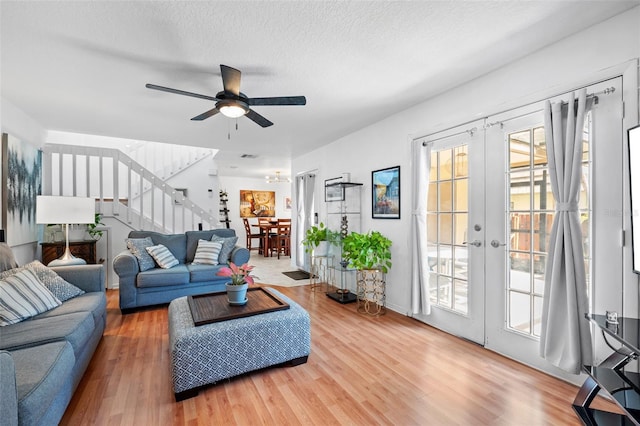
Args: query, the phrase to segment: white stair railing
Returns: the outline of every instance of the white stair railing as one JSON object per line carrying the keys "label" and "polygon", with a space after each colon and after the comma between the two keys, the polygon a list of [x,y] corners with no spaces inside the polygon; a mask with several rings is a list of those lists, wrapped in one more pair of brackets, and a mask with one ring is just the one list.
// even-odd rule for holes
{"label": "white stair railing", "polygon": [[218,220],[203,208],[197,205],[150,171],[117,149],[68,145],[48,144],[43,147],[43,194],[50,195],[79,196],[96,198],[97,204],[96,211],[115,218],[135,229],[146,230],[153,230],[166,233],[180,233],[190,230],[215,228]]}

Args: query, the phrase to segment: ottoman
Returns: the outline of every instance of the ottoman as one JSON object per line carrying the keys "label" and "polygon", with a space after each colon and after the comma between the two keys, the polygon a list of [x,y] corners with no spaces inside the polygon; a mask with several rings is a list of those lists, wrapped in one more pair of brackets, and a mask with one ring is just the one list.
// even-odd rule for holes
{"label": "ottoman", "polygon": [[186,296],[171,301],[168,310],[170,356],[174,394],[177,401],[197,395],[198,388],[228,378],[252,371],[279,364],[298,365],[306,362],[310,351],[310,319],[308,314],[300,305],[270,287],[269,291],[289,304],[289,309],[203,325],[195,327]]}

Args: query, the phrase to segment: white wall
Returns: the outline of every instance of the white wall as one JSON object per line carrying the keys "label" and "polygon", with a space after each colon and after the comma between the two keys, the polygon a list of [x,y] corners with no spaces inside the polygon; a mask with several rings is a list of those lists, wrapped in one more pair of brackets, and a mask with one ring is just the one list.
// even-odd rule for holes
{"label": "white wall", "polygon": [[[567,91],[603,78],[619,75],[623,64],[640,57],[640,6],[627,12],[552,45],[500,69],[454,89],[426,102],[393,115],[382,121],[340,139],[326,146],[294,159],[292,163],[292,175],[317,168],[317,194],[322,194],[322,181],[346,171],[351,173],[351,181],[364,183],[362,202],[363,207],[362,231],[377,230],[393,240],[392,255],[393,265],[387,277],[387,303],[390,308],[406,314],[410,307],[410,226],[411,176],[410,141],[415,138]],[[401,220],[375,220],[371,218],[371,170],[401,165]],[[626,128],[638,122],[638,81],[626,82]],[[322,218],[325,207],[322,199],[317,199]],[[637,301],[637,293],[631,297]]]}
{"label": "white wall", "polygon": [[[45,141],[46,131],[38,122],[4,98],[0,98],[0,128],[1,132],[10,134],[34,146],[40,148]],[[36,258],[39,258],[40,248],[37,242],[34,242],[12,247],[15,257],[19,264],[24,264]],[[2,219],[2,214],[0,211],[0,224]]]}

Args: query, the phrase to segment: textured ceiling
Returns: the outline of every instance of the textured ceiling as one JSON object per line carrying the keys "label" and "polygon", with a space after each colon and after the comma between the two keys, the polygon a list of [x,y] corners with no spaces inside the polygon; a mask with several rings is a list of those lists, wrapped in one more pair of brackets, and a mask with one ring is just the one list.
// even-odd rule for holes
{"label": "textured ceiling", "polygon": [[[233,1],[146,1],[0,2],[1,95],[48,129],[221,149],[220,175],[245,174],[249,167],[259,176],[289,169],[291,157],[305,153],[499,67],[634,6],[639,1],[427,1],[423,2]],[[219,63],[242,70],[241,90],[250,97],[306,95],[307,106],[262,106],[254,109],[276,124],[266,129],[243,117],[236,122],[219,115],[197,123],[189,119],[213,107],[213,102],[145,89],[146,82],[213,96],[222,88]],[[240,160],[239,154],[258,154],[258,160]]]}

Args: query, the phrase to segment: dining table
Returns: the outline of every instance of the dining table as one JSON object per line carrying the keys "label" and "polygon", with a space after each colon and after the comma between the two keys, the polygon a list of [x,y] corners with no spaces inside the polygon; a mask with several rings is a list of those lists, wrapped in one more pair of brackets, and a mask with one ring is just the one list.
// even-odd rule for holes
{"label": "dining table", "polygon": [[269,257],[269,251],[270,237],[272,234],[272,230],[275,229],[277,230],[279,222],[277,218],[270,218],[267,220],[259,221],[257,225],[253,225],[251,226],[259,228],[260,233],[262,236],[262,252],[264,257]]}

